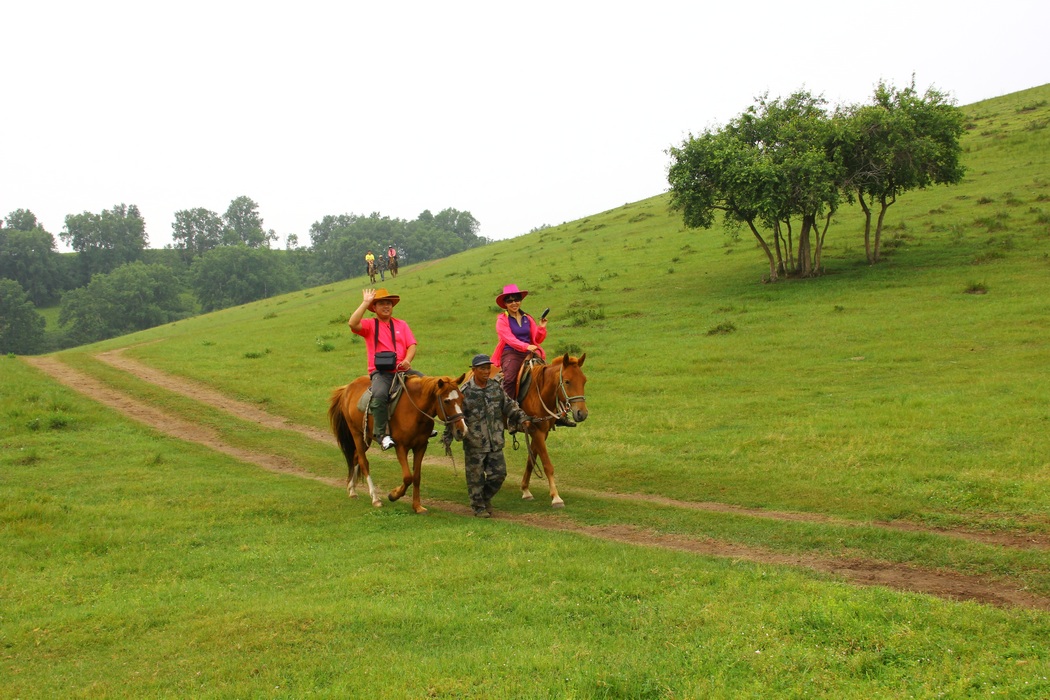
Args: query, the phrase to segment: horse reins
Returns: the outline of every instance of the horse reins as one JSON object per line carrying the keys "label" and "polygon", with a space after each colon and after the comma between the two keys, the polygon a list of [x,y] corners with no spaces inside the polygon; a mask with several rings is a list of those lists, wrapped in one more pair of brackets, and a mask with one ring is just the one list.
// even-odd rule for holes
{"label": "horse reins", "polygon": [[[408,399],[410,404],[422,415],[435,422],[438,422],[439,416],[437,415],[432,416],[420,408],[413,400],[408,390],[404,372],[400,372],[395,375],[395,381],[399,382],[406,398]],[[439,395],[437,403],[440,415],[440,422],[447,428],[459,420],[463,419],[463,414],[459,414],[450,419],[444,409],[443,400]]]}
{"label": "horse reins", "polygon": [[[569,396],[564,380],[563,371],[563,365],[559,365],[558,387],[556,391],[555,403],[559,413],[552,412],[544,401],[538,382],[534,381],[535,390],[542,408],[549,415],[546,417],[530,417],[530,422],[544,422],[558,419],[567,415],[575,402],[585,401],[585,394]],[[531,449],[531,442],[527,430],[524,437],[530,458],[535,456]],[[513,449],[518,449],[516,432],[512,437]],[[564,404],[558,395],[559,391],[565,398]]]}

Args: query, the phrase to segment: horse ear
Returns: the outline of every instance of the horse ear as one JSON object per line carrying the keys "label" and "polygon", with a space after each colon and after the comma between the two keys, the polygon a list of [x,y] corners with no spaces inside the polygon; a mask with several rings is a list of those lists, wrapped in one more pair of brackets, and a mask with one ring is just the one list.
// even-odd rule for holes
{"label": "horse ear", "polygon": [[586,353],[584,353],[579,357],[578,361],[578,365],[582,368],[583,365],[586,357]]}
{"label": "horse ear", "polygon": [[563,365],[567,366],[569,363],[570,358],[570,354],[567,352],[563,355],[562,361]]}
{"label": "horse ear", "polygon": [[455,382],[457,386],[462,385],[466,377],[467,376],[465,372],[459,376],[455,381]]}

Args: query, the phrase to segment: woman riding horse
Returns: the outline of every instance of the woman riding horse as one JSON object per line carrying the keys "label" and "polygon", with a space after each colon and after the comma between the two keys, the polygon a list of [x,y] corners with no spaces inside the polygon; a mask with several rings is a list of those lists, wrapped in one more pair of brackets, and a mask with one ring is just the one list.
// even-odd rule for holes
{"label": "woman riding horse", "polygon": [[548,365],[538,361],[527,367],[528,385],[522,387],[518,401],[521,408],[533,418],[527,431],[528,457],[524,475],[521,483],[522,499],[533,500],[529,487],[531,475],[538,458],[542,463],[548,482],[552,508],[565,507],[556,487],[553,467],[547,448],[547,438],[553,426],[570,417],[577,423],[583,422],[588,416],[585,395],[585,387],[587,379],[582,370],[586,353],[577,358],[566,353]]}

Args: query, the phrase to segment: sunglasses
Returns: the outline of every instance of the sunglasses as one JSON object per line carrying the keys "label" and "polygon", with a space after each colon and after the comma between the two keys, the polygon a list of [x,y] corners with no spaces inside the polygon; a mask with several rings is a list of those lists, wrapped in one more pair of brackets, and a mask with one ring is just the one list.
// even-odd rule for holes
{"label": "sunglasses", "polygon": [[523,300],[519,297],[506,297],[505,300],[506,303],[519,303]]}

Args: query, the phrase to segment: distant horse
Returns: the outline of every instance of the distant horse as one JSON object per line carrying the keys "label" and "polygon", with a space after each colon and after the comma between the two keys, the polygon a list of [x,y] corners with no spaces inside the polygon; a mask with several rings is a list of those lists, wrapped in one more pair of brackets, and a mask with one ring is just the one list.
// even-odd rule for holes
{"label": "distant horse", "polygon": [[579,424],[588,417],[585,396],[586,377],[582,370],[586,352],[577,359],[566,353],[561,357],[555,358],[551,364],[534,363],[528,370],[531,380],[523,395],[519,394],[518,402],[522,409],[534,418],[527,431],[528,458],[521,486],[523,500],[532,500],[533,496],[529,489],[529,482],[538,457],[542,463],[548,483],[552,507],[560,508],[565,506],[556,488],[553,465],[548,454],[546,442],[554,421],[561,417],[570,416]]}
{"label": "distant horse", "polygon": [[[396,444],[396,454],[402,469],[403,484],[389,493],[389,500],[397,502],[406,492],[410,483],[413,487],[413,508],[416,513],[425,513],[426,509],[421,505],[419,492],[422,462],[436,419],[451,427],[455,438],[460,441],[468,433],[462,408],[463,396],[458,387],[466,377],[421,377],[401,373],[394,383],[403,383],[402,393],[389,418],[390,433]],[[370,415],[367,426],[363,424],[364,415],[358,404],[361,397],[370,386],[369,377],[359,377],[349,384],[335,389],[331,397],[328,413],[331,427],[348,465],[348,497],[355,498],[358,472],[365,478],[373,506],[380,507],[381,502],[370,474],[369,463],[365,453],[372,440],[372,419]],[[408,467],[408,450],[413,450],[413,470]]]}
{"label": "distant horse", "polygon": [[398,257],[396,256],[389,259],[389,266],[388,264],[389,271],[392,277],[396,278],[398,274]]}
{"label": "distant horse", "polygon": [[376,281],[377,269],[376,265],[374,261],[369,261],[367,264],[367,273],[370,279],[370,284],[375,284]]}

